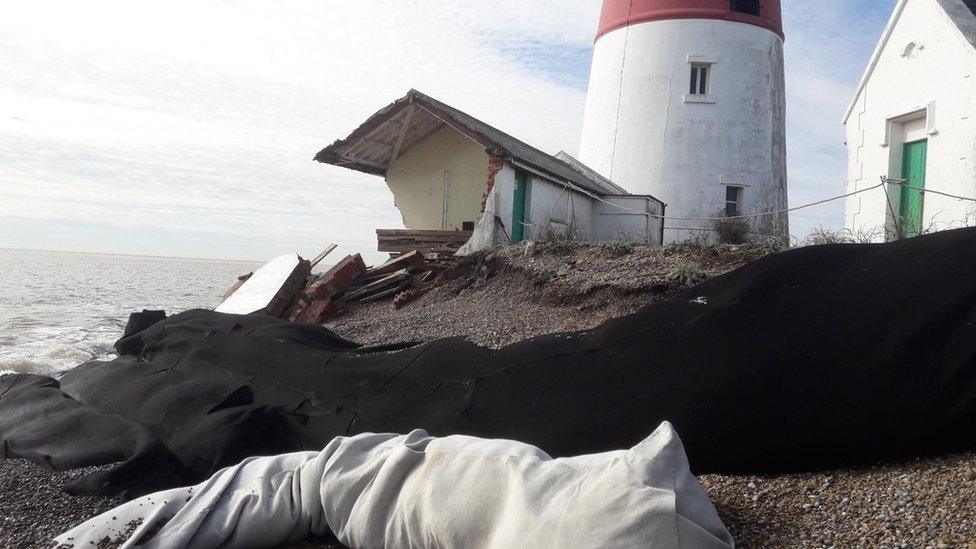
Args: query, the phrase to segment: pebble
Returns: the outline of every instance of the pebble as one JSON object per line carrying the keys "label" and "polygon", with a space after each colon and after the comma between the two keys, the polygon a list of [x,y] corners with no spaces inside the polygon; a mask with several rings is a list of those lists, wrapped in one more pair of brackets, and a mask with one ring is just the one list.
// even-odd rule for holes
{"label": "pebble", "polygon": [[[824,473],[762,477],[704,476],[699,479],[741,548],[900,547],[942,549],[976,549],[976,482],[960,483],[958,479],[976,463],[976,452],[954,456]],[[762,485],[764,497],[749,496],[754,485]]]}
{"label": "pebble", "polygon": [[62,490],[69,482],[87,474],[106,469],[102,467],[87,468],[58,473],[24,460],[0,460],[0,516],[4,517],[4,526],[0,528],[0,547],[13,548],[51,547],[52,539],[87,519],[108,511],[120,504],[121,500],[112,498],[78,497],[69,495]]}
{"label": "pebble", "polygon": [[475,254],[459,261],[461,277],[437,289],[398,311],[385,301],[351,305],[347,313],[326,325],[340,335],[359,342],[376,345],[426,341],[446,337],[462,337],[489,348],[498,348],[541,335],[592,329],[610,319],[630,314],[655,301],[663,300],[686,288],[674,280],[673,274],[677,268],[688,268],[708,278],[726,273],[769,253],[769,248],[757,245],[713,248],[633,246],[623,255],[599,245],[539,242]]}
{"label": "pebble", "polygon": [[[458,336],[495,348],[543,334],[591,329],[610,318],[630,313],[679,289],[670,276],[676,267],[691,267],[710,276],[721,274],[759,257],[769,251],[753,246],[714,249],[634,247],[630,254],[602,253],[598,246],[578,245],[553,252],[539,241],[526,258],[527,247],[515,246],[473,257],[480,269],[428,294],[398,312],[388,302],[357,306],[329,327],[350,338],[371,344],[394,343]],[[763,477],[704,476],[700,480],[740,548],[917,547],[976,549],[976,452],[952,457],[818,474]],[[65,483],[87,471],[54,473],[25,461],[0,461],[0,547],[50,547],[48,540],[78,524],[119,504],[117,500],[66,496],[61,490]],[[294,547],[339,547],[311,541]],[[598,285],[600,290],[581,294],[581,288]]]}

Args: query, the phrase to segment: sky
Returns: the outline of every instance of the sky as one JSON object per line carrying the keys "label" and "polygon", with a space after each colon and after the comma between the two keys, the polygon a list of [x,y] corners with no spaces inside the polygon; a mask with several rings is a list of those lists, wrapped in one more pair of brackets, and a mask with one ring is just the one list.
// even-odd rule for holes
{"label": "sky", "polygon": [[[371,114],[416,87],[546,151],[577,153],[592,45],[602,0],[171,0],[163,3],[138,0],[0,0],[0,247],[249,260],[259,261],[293,251],[310,258],[332,241],[341,245],[336,254],[362,253],[368,261],[379,261],[374,229],[403,226],[383,179],[311,161],[317,151],[350,132]],[[842,116],[896,0],[785,0],[790,205],[802,204],[845,193],[846,161]],[[814,226],[842,227],[842,201],[793,215],[791,232],[801,238]]]}

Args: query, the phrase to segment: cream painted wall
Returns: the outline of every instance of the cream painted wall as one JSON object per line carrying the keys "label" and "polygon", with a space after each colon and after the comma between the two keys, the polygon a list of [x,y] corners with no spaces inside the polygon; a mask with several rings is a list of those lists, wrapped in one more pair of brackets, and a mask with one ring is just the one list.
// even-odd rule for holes
{"label": "cream painted wall", "polygon": [[[928,138],[926,188],[976,198],[976,120],[971,106],[976,86],[976,50],[968,44],[936,0],[907,0],[871,75],[856,100],[846,124],[848,152],[848,192],[877,186],[882,176],[901,178],[903,143]],[[846,199],[846,227],[852,231],[876,234],[876,240],[882,240],[892,224],[888,198],[883,188]],[[961,226],[976,221],[976,209],[971,202],[964,202],[929,193],[924,197],[923,228],[937,230]],[[889,186],[890,200],[896,211],[900,199],[898,186]]]}
{"label": "cream painted wall", "polygon": [[[482,215],[481,206],[487,182],[489,157],[482,146],[468,139],[452,128],[445,128],[402,155],[388,171],[387,181],[407,228],[418,230],[460,229],[464,221],[476,222],[475,234],[462,253],[509,243],[514,228],[513,209],[516,168],[506,161],[495,177],[493,190]],[[524,228],[524,239],[542,239],[555,237],[572,227],[572,238],[583,241],[605,238],[618,238],[623,234],[635,239],[647,232],[648,221],[640,216],[607,216],[601,209],[600,203],[586,194],[572,190],[563,190],[564,186],[531,172],[527,198],[527,217],[532,224]],[[443,224],[445,187],[447,191],[447,224]],[[601,219],[607,219],[613,227],[604,228],[596,226]],[[653,239],[660,235],[658,227],[649,237]],[[641,202],[645,198],[632,197]],[[630,198],[618,197],[625,202]]]}
{"label": "cream painted wall", "polygon": [[406,228],[416,230],[461,230],[463,222],[468,221],[477,223],[482,216],[481,205],[487,184],[489,157],[483,147],[451,128],[446,127],[423,142],[401,155],[388,171],[386,181],[394,196],[394,201],[402,216]]}

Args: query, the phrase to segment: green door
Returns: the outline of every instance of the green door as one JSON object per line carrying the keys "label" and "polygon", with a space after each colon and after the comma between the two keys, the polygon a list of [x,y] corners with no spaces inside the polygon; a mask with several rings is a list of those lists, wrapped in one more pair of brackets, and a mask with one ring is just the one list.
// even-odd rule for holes
{"label": "green door", "polygon": [[524,228],[523,221],[525,221],[526,209],[526,199],[528,183],[528,174],[523,171],[516,171],[514,200],[513,205],[512,241],[516,244],[522,242],[524,238]]}
{"label": "green door", "polygon": [[925,179],[926,175],[927,141],[923,140],[904,144],[902,178],[905,182],[901,189],[900,198],[899,218],[900,233],[906,237],[915,237],[922,233]]}

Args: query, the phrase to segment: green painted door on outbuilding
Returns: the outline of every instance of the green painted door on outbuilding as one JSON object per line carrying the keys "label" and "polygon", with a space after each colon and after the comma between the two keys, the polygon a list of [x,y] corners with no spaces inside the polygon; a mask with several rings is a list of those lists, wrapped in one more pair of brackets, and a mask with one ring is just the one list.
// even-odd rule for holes
{"label": "green painted door on outbuilding", "polygon": [[516,244],[520,243],[524,240],[526,208],[526,200],[529,177],[527,172],[517,170],[515,177],[515,187],[513,209],[512,242]]}
{"label": "green painted door on outbuilding", "polygon": [[918,236],[922,231],[924,204],[924,191],[926,180],[927,140],[922,140],[904,144],[902,178],[904,182],[900,194],[899,221],[901,234],[906,237]]}

